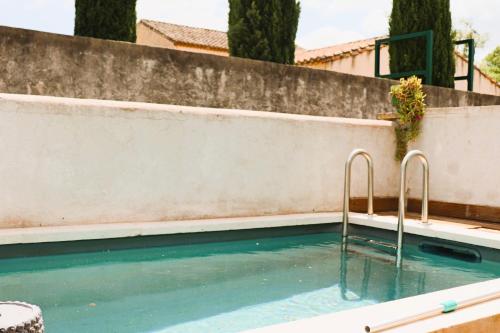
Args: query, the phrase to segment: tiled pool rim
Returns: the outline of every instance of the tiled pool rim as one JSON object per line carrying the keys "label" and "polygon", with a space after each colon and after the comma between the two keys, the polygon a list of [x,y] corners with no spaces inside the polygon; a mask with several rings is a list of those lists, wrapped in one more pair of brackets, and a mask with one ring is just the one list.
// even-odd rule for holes
{"label": "tiled pool rim", "polygon": [[[287,215],[198,220],[159,222],[103,224],[97,225],[45,227],[30,228],[0,229],[0,245],[29,244],[86,240],[100,240],[144,236],[186,234],[195,233],[273,228],[333,224],[341,224],[342,213],[329,213],[301,214]],[[369,318],[369,314],[377,313],[376,319],[390,318],[401,309],[413,304],[425,305],[439,297],[450,297],[470,293],[479,288],[495,288],[500,290],[500,278],[476,284],[459,287],[361,308],[263,328],[252,331],[256,333],[283,332],[303,332],[305,326],[317,332],[331,331],[332,327],[341,328],[343,333],[360,332],[361,323],[352,318]],[[427,225],[416,220],[408,218],[405,222],[405,234],[428,237],[500,250],[500,232],[469,225],[431,220]],[[416,330],[406,325],[404,330],[396,329],[385,332],[421,332],[422,326],[445,328],[452,324],[476,320],[486,316],[497,319],[500,299],[492,301],[445,316],[439,316],[425,324],[415,323]],[[384,230],[396,230],[398,218],[391,216],[382,216],[350,213],[350,223],[354,226],[377,228]]]}

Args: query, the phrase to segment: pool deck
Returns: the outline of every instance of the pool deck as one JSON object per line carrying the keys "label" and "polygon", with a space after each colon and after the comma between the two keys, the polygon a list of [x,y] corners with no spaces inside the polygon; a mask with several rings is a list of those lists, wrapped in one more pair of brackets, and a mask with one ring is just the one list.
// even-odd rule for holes
{"label": "pool deck", "polygon": [[[435,221],[448,223],[452,222],[453,223],[464,224],[468,225],[472,227],[496,230],[500,231],[500,223],[487,221],[466,219],[450,217],[434,215],[429,215],[429,218]],[[395,211],[388,211],[386,212],[378,212],[379,215],[388,216],[397,216],[399,212]],[[418,219],[420,218],[420,214],[412,212],[407,212],[406,215],[407,218]]]}
{"label": "pool deck", "polygon": [[[500,279],[487,281],[406,298],[359,308],[271,326],[245,332],[248,333],[300,333],[304,332],[325,333],[337,332],[348,333],[358,333],[365,332],[365,326],[372,326],[418,314],[439,304],[444,301],[470,298],[482,293],[487,293],[494,290],[500,291]],[[500,325],[500,297],[493,300],[454,311],[381,331],[385,333],[416,333],[429,332],[450,333],[455,332],[466,333],[497,332]]]}
{"label": "pool deck", "polygon": [[[446,220],[443,218],[436,218],[430,217],[428,223],[423,223],[419,220],[414,218],[406,218],[404,222],[404,232],[410,234],[447,240],[470,244],[487,247],[495,249],[500,249],[500,231],[482,227],[476,224],[472,224],[465,220],[452,219]],[[381,228],[387,230],[397,230],[397,217],[390,215],[374,215],[370,216],[365,214],[351,213],[350,222],[354,224],[377,228]]]}
{"label": "pool deck", "polygon": [[[331,213],[296,214],[290,215],[227,218],[217,219],[146,222],[116,223],[42,227],[0,229],[0,245],[37,243],[105,239],[144,236],[207,232],[267,228],[335,223],[341,223],[342,213],[335,212]],[[465,219],[460,223],[455,219],[451,222],[440,219],[431,219],[425,224],[416,219],[408,218],[404,222],[405,233],[460,242],[487,247],[500,250],[500,231],[479,226],[475,224],[468,224]],[[397,220],[396,216],[376,215],[370,216],[358,213],[350,213],[350,223],[370,227],[392,230],[397,230]]]}

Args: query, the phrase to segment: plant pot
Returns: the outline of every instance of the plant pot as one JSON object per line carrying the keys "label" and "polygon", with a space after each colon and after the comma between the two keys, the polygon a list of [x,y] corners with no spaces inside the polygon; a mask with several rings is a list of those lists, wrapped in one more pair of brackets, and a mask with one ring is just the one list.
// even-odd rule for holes
{"label": "plant pot", "polygon": [[378,113],[376,117],[377,120],[381,120],[394,121],[398,120],[398,117],[396,113],[392,112],[388,113]]}

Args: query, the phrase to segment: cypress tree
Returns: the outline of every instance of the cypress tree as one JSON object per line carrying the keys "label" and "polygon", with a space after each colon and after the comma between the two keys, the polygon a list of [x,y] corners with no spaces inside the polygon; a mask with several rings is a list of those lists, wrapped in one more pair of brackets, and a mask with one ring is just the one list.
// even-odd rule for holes
{"label": "cypress tree", "polygon": [[74,34],[80,36],[85,36],[106,39],[134,42],[136,41],[136,0],[75,0],[75,25]]}
{"label": "cypress tree", "polygon": [[229,0],[229,8],[230,6],[228,37],[229,51],[232,56],[290,64],[294,64],[295,42],[300,11],[300,3],[295,0]]}
{"label": "cypress tree", "polygon": [[[452,26],[449,0],[393,0],[393,5],[389,25],[390,36],[422,31],[429,30],[433,30],[433,73],[432,84],[438,86],[454,88],[454,82],[455,68],[454,47],[452,33]],[[426,51],[425,40],[422,38],[413,40],[401,41],[391,43],[389,48],[390,60],[390,69],[392,73],[411,71],[424,69],[426,64]]]}

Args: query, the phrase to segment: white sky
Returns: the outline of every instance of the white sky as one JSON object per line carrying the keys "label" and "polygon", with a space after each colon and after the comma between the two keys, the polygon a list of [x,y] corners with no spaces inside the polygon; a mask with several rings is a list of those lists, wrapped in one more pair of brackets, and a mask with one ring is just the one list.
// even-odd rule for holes
{"label": "white sky", "polygon": [[[307,48],[314,48],[386,34],[392,1],[388,0],[301,0],[302,9],[297,40],[298,45]],[[4,25],[67,34],[73,34],[74,0],[0,0],[0,25]],[[228,0],[137,0],[138,17],[194,26],[223,30],[227,30]],[[477,50],[477,60],[480,60],[500,43],[500,0],[451,0],[451,4],[454,26],[460,26],[460,21],[464,19],[469,20],[480,33],[487,34],[489,39],[485,47]]]}

